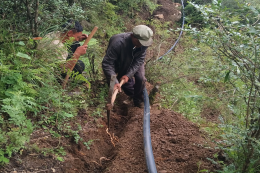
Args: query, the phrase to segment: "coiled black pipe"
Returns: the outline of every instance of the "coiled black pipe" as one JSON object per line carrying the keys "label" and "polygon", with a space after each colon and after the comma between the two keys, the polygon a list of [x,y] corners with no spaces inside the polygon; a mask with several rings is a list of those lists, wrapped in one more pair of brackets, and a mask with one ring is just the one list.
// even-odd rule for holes
{"label": "coiled black pipe", "polygon": [[151,141],[150,128],[150,107],[148,94],[146,88],[145,88],[143,92],[144,98],[144,113],[143,124],[143,128],[144,146],[144,150],[146,162],[147,167],[148,171],[148,173],[157,173],[157,171],[155,163],[153,154]]}

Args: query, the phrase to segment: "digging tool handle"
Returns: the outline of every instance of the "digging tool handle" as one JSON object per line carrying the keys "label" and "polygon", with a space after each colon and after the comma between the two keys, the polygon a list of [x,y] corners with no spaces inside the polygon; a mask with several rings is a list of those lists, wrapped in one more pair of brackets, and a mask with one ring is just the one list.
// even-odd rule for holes
{"label": "digging tool handle", "polygon": [[[111,104],[113,105],[116,98],[117,92],[118,94],[118,89],[116,89],[113,94],[111,98]],[[123,84],[124,82],[124,80],[121,80],[120,84],[120,88]]]}
{"label": "digging tool handle", "polygon": [[[88,44],[90,40],[96,32],[98,28],[99,27],[95,26],[91,33],[90,33],[88,37],[85,41],[83,45],[87,45]],[[70,67],[69,68],[71,72],[73,70],[75,66],[78,61],[79,57],[74,58],[74,57],[70,60],[73,62],[66,62],[69,63]],[[67,82],[70,76],[69,72],[66,76],[62,85],[63,87],[63,89],[65,89]]]}
{"label": "digging tool handle", "polygon": [[89,34],[87,39],[85,41],[83,45],[87,45],[93,36],[96,32],[98,28],[96,25],[90,34]]}

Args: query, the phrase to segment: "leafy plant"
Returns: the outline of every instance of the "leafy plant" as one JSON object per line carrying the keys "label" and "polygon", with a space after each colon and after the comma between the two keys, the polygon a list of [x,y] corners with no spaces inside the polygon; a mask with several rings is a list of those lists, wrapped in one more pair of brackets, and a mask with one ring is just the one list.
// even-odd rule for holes
{"label": "leafy plant", "polygon": [[[223,171],[238,172],[259,172],[259,142],[260,137],[259,120],[259,68],[259,57],[257,48],[259,44],[259,27],[258,20],[252,22],[252,17],[248,16],[258,16],[260,11],[243,3],[237,4],[237,6],[234,10],[223,8],[221,1],[215,1],[211,6],[200,6],[193,4],[197,9],[201,11],[210,28],[199,31],[193,28],[189,30],[194,36],[198,40],[208,45],[219,59],[219,63],[227,67],[225,73],[222,73],[222,80],[232,86],[233,90],[233,98],[229,100],[228,106],[233,115],[234,115],[233,122],[228,123],[223,116],[223,125],[220,127],[226,130],[223,136],[222,149],[226,151],[229,159],[232,160],[232,164],[226,166]],[[244,11],[248,15],[241,15]]]}
{"label": "leafy plant", "polygon": [[94,142],[94,140],[90,140],[87,142],[82,143],[87,147],[88,151],[90,149],[90,145]]}

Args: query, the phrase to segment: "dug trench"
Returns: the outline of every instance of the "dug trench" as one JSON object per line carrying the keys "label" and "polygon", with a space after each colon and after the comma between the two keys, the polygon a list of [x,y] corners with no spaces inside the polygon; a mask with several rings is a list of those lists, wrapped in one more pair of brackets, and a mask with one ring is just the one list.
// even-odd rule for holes
{"label": "dug trench", "polygon": [[[55,138],[49,133],[42,130],[36,131],[32,134],[30,145],[37,145],[38,150],[34,148],[22,150],[12,157],[10,164],[0,169],[0,172],[11,172],[15,173],[24,172],[38,172],[43,173],[47,172],[74,173],[84,172],[88,173],[139,173],[148,172],[146,167],[143,146],[143,137],[142,133],[143,117],[143,109],[134,107],[130,105],[124,105],[123,102],[126,98],[125,94],[120,93],[117,98],[113,111],[111,114],[109,134],[105,131],[107,130],[106,117],[100,118],[95,120],[90,116],[88,111],[82,109],[79,113],[77,119],[71,125],[81,124],[82,130],[79,135],[86,141],[92,141],[87,148],[81,140],[76,144],[74,139],[65,137]],[[190,122],[180,114],[161,108],[156,104],[151,107],[151,136],[154,156],[158,173],[196,173],[202,170],[214,171],[219,168],[208,159],[213,159],[213,155],[218,152],[207,140],[203,138],[203,134],[197,125]],[[49,148],[53,150],[60,148],[61,146],[66,152],[63,157],[63,162],[58,161],[56,155],[52,153],[44,154],[39,149]],[[147,84],[148,91],[151,86]]]}

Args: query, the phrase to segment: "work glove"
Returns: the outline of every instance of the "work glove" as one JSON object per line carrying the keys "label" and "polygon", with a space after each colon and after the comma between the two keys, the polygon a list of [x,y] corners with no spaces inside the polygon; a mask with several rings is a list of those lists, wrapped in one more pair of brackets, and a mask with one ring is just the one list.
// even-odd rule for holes
{"label": "work glove", "polygon": [[120,79],[121,81],[124,80],[124,83],[123,84],[127,83],[129,79],[129,77],[125,75],[121,77],[123,78]]}
{"label": "work glove", "polygon": [[114,90],[113,90],[114,92],[117,88],[119,93],[120,92],[122,91],[119,83],[116,83],[114,86]]}

